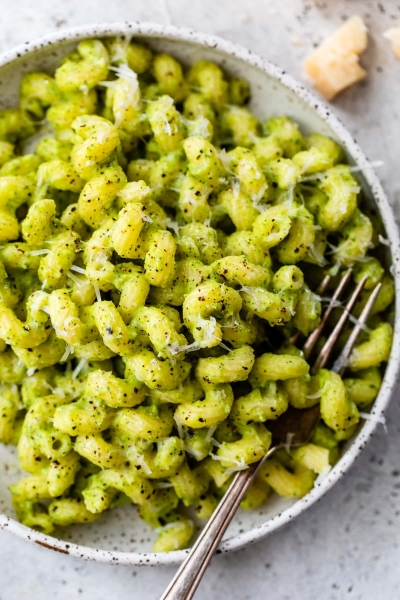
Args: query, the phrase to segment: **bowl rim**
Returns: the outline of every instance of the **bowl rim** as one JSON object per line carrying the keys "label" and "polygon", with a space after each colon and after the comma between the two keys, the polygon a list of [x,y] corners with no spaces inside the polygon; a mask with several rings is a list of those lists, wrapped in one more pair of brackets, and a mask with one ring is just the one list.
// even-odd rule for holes
{"label": "bowl rim", "polygon": [[[396,288],[395,307],[394,338],[390,357],[380,391],[371,411],[371,417],[366,421],[348,449],[322,482],[293,505],[256,527],[222,541],[217,553],[224,553],[241,548],[257,541],[288,523],[325,495],[330,488],[341,478],[357,458],[382,419],[396,384],[400,355],[400,239],[397,224],[387,196],[369,161],[349,131],[325,104],[293,77],[276,65],[239,45],[216,36],[170,25],[164,25],[146,22],[124,21],[118,22],[89,24],[58,31],[18,46],[0,55],[0,68],[5,66],[25,56],[50,46],[87,38],[117,35],[125,35],[182,41],[216,50],[236,58],[257,68],[280,82],[299,97],[308,107],[313,109],[332,130],[360,169],[379,209],[389,241],[393,263],[392,269]],[[107,551],[60,540],[31,529],[0,512],[0,528],[10,532],[30,542],[68,555],[93,561],[125,565],[149,566],[178,564],[186,557],[188,550],[173,551],[166,553],[151,553]]]}

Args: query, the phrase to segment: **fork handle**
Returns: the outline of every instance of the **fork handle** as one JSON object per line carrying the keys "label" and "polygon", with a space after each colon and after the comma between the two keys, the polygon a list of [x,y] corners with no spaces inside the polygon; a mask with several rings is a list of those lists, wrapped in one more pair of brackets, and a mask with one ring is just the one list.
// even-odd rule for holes
{"label": "fork handle", "polygon": [[207,524],[160,600],[191,600],[220,542],[222,537],[253,480],[258,470],[265,459],[275,451],[276,446],[271,448],[262,461],[252,464],[245,470],[238,472]]}
{"label": "fork handle", "polygon": [[191,600],[210,561],[217,548],[220,541],[253,479],[256,464],[237,474],[199,537],[160,600]]}

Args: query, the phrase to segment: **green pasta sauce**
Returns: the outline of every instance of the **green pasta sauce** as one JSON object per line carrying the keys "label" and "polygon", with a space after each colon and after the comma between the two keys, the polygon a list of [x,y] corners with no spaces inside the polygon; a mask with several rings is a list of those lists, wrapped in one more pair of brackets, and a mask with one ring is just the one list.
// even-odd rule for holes
{"label": "green pasta sauce", "polygon": [[[272,442],[268,424],[291,407],[303,409],[320,403],[321,420],[309,445],[280,451],[264,465],[241,505],[248,510],[264,502],[271,492],[296,498],[310,492],[318,475],[323,474],[339,459],[341,443],[353,435],[361,416],[358,412],[373,403],[381,385],[382,365],[388,360],[393,333],[387,316],[394,297],[393,280],[379,261],[381,224],[363,208],[359,184],[338,143],[317,133],[305,136],[288,116],[275,116],[261,124],[247,106],[251,93],[246,81],[229,77],[218,65],[202,60],[185,69],[175,58],[123,39],[83,40],[52,74],[33,72],[21,77],[20,107],[0,110],[0,443],[17,445],[20,464],[28,475],[10,487],[17,516],[22,523],[50,534],[55,528],[94,521],[110,508],[136,504],[141,518],[159,531],[154,551],[169,551],[187,547],[193,534],[193,522],[182,507],[193,507],[199,519],[208,519],[236,472],[265,456]],[[367,284],[355,311],[359,315],[372,287],[381,281],[383,286],[367,328],[351,356],[344,379],[325,368],[313,377],[299,347],[319,323],[324,299],[315,293],[322,278],[329,273],[334,287],[342,273],[351,266],[355,283],[367,276]],[[39,140],[31,154],[23,153],[24,144],[35,134]]]}

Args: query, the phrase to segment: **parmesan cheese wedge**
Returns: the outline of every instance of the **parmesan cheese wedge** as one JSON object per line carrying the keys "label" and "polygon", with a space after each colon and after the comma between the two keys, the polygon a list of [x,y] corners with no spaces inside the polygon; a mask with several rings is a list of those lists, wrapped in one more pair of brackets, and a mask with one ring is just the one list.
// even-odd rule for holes
{"label": "parmesan cheese wedge", "polygon": [[391,42],[392,46],[392,48],[397,58],[400,59],[400,27],[395,27],[397,28],[391,28],[387,30],[383,33],[383,36]]}
{"label": "parmesan cheese wedge", "polygon": [[344,89],[364,78],[367,73],[359,64],[359,55],[366,49],[368,41],[367,34],[367,29],[361,18],[355,15],[349,19],[334,33],[327,39],[309,56],[304,65],[305,71],[315,87],[326,99],[330,100]]}

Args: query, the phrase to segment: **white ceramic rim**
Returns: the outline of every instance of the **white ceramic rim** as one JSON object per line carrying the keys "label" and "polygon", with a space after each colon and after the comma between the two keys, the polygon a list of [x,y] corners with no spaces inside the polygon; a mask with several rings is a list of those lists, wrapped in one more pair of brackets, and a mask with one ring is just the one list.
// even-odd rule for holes
{"label": "white ceramic rim", "polygon": [[[257,527],[223,541],[217,553],[224,553],[241,548],[257,541],[294,519],[322,497],[350,467],[359,455],[374,431],[385,411],[396,383],[400,356],[400,325],[399,321],[400,307],[400,241],[397,223],[387,197],[369,161],[353,137],[331,110],[312,93],[279,67],[238,45],[218,37],[175,26],[135,22],[117,22],[86,25],[51,34],[26,43],[0,55],[0,67],[42,48],[68,41],[114,35],[144,36],[184,41],[216,49],[257,67],[293,91],[326,122],[361,169],[380,212],[390,244],[396,289],[395,326],[393,345],[382,386],[371,413],[372,418],[367,420],[349,448],[321,484],[289,508]],[[83,559],[114,564],[146,566],[179,564],[185,557],[189,550],[174,551],[167,553],[147,553],[106,551],[59,540],[35,531],[0,512],[0,527],[32,543],[66,554]]]}

